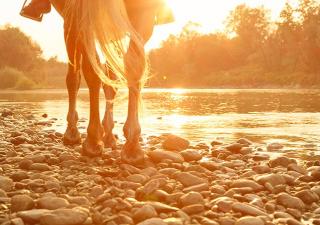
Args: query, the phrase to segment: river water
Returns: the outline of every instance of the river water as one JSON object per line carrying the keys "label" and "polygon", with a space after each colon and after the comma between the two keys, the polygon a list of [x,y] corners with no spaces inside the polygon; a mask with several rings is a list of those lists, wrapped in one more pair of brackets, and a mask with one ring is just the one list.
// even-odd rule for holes
{"label": "river water", "polygon": [[[141,119],[142,131],[143,136],[158,135],[169,133],[180,135],[195,143],[202,142],[209,144],[216,139],[228,142],[238,138],[243,137],[262,145],[270,143],[281,143],[284,147],[281,151],[302,157],[320,157],[320,90],[295,90],[261,89],[257,90],[237,89],[145,89],[143,93],[144,102]],[[0,91],[0,103],[3,108],[5,104],[36,105],[38,109],[33,113],[38,114],[48,113],[49,118],[57,118],[55,129],[64,132],[66,125],[65,120],[68,102],[66,90],[35,90],[31,91]],[[122,127],[126,117],[127,109],[127,95],[126,91],[120,91],[115,102],[115,117],[116,123],[115,132],[122,138]],[[79,128],[84,132],[88,121],[89,104],[88,93],[87,89],[81,89],[79,93],[78,111],[80,118]],[[105,102],[101,93],[101,115],[103,115]]]}

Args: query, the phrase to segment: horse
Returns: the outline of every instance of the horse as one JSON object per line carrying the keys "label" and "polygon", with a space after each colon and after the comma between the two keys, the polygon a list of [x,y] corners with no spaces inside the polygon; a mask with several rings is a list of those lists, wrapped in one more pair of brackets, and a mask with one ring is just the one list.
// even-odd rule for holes
{"label": "horse", "polygon": [[[155,18],[163,0],[49,0],[64,20],[64,33],[66,48],[69,60],[66,80],[69,102],[67,118],[67,127],[63,137],[63,141],[65,145],[81,144],[81,137],[77,127],[78,117],[76,106],[77,96],[80,84],[81,70],[89,89],[90,107],[90,114],[86,140],[82,144],[82,154],[92,157],[101,156],[104,147],[116,148],[116,138],[112,131],[114,127],[113,114],[113,102],[118,88],[125,85],[129,90],[127,118],[123,130],[126,141],[121,150],[121,160],[126,163],[135,164],[143,162],[144,158],[144,153],[139,142],[141,131],[139,119],[139,104],[141,96],[141,90],[147,75],[146,70],[147,65],[144,47],[146,43],[150,38],[156,24]],[[106,107],[104,116],[101,123],[99,112],[99,93],[102,86],[106,100]],[[105,59],[107,64],[101,63],[101,58]]]}

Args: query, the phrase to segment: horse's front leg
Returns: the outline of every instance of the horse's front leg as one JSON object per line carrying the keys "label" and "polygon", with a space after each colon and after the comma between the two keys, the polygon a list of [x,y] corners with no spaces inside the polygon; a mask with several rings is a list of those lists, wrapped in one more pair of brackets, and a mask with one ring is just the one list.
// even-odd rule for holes
{"label": "horse's front leg", "polygon": [[68,124],[63,139],[64,144],[69,145],[79,144],[81,141],[81,137],[77,127],[78,118],[78,114],[76,110],[76,101],[79,88],[80,84],[80,72],[74,68],[70,63],[68,66],[68,71],[66,79],[67,89],[68,89],[69,105],[67,117],[67,120]]}
{"label": "horse's front leg", "polygon": [[[102,123],[102,124],[104,128],[104,135],[103,140],[105,147],[115,149],[116,147],[116,143],[117,141],[112,131],[114,127],[113,111],[113,107],[115,96],[117,91],[116,89],[112,87],[107,85],[103,85],[103,88],[106,100],[106,105],[104,117]],[[111,79],[115,79],[115,75],[114,74],[110,72],[109,74]]]}
{"label": "horse's front leg", "polygon": [[83,73],[89,89],[90,103],[90,113],[89,124],[87,130],[87,137],[83,145],[83,149],[82,154],[92,157],[99,156],[102,154],[103,149],[104,145],[102,139],[104,133],[103,128],[101,125],[99,111],[99,94],[101,86],[101,82],[98,76],[94,71],[87,57],[83,56],[82,65]]}
{"label": "horse's front leg", "polygon": [[[122,161],[132,164],[138,164],[144,161],[144,153],[141,147],[139,142],[141,130],[139,119],[139,102],[141,98],[141,79],[145,69],[146,68],[138,66],[135,68],[129,68],[126,65],[126,70],[128,83],[129,93],[128,112],[127,119],[123,128],[124,134],[126,138],[126,142],[123,148],[121,153],[121,157]],[[154,26],[154,21],[156,9],[152,10],[147,10],[135,11],[129,14],[131,22],[136,31],[140,34],[145,43],[149,40],[152,34]],[[131,40],[127,54],[128,55],[137,53],[135,44]],[[141,55],[136,57],[137,65],[141,65],[141,62],[145,62],[145,55]]]}

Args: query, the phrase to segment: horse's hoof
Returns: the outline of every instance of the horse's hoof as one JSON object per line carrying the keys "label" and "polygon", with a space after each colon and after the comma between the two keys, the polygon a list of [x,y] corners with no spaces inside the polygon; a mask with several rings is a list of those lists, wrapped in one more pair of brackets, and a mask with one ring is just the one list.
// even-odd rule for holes
{"label": "horse's hoof", "polygon": [[94,144],[90,143],[87,139],[82,145],[82,150],[81,154],[85,156],[92,157],[97,157],[101,156],[104,148],[104,146],[103,142],[101,142]]}
{"label": "horse's hoof", "polygon": [[133,165],[142,164],[144,161],[144,151],[142,150],[140,145],[138,141],[137,143],[128,142],[123,146],[123,148],[121,152],[121,158],[122,162]]}
{"label": "horse's hoof", "polygon": [[106,135],[103,137],[104,147],[106,148],[110,148],[114,150],[116,149],[117,141],[117,137],[116,139],[115,135],[111,134],[110,135]]}
{"label": "horse's hoof", "polygon": [[63,137],[63,143],[66,145],[73,145],[80,144],[81,142],[81,137],[80,133],[76,127],[72,128],[71,127],[67,127],[67,129]]}

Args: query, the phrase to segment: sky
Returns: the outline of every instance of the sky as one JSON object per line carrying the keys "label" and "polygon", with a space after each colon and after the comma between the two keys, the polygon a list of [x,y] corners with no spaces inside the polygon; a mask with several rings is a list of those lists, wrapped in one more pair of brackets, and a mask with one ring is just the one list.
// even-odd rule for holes
{"label": "sky", "polygon": [[[147,50],[159,47],[161,42],[167,38],[170,34],[178,34],[182,28],[189,20],[200,24],[199,32],[208,33],[215,31],[223,30],[223,23],[230,11],[240,4],[245,3],[251,6],[263,6],[271,11],[272,18],[276,18],[287,0],[208,0],[167,0],[169,5],[172,7],[176,20],[173,24],[157,26],[151,39],[146,46]],[[23,4],[24,0],[0,0],[0,26],[3,26],[7,24],[18,27],[40,45],[43,50],[43,54],[45,58],[56,56],[62,61],[66,61],[66,55],[63,34],[63,22],[61,17],[54,10],[49,14],[46,15],[41,23],[30,20],[19,16],[19,12]],[[288,0],[290,3],[296,0]]]}

